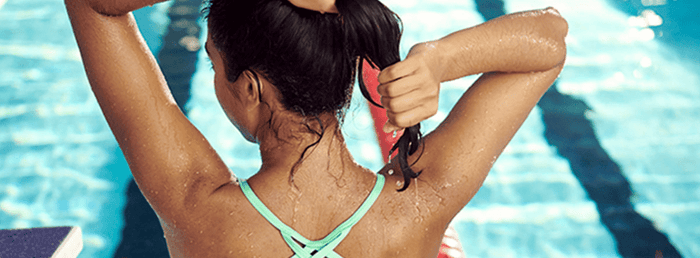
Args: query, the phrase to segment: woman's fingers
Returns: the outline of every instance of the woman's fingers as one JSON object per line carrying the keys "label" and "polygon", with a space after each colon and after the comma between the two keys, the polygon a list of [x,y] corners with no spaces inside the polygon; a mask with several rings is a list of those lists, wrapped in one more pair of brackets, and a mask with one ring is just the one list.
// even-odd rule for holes
{"label": "woman's fingers", "polygon": [[403,80],[405,79],[410,79],[405,77],[398,80],[383,84],[380,84],[377,88],[378,93],[383,97],[397,97],[416,90],[420,86],[414,83],[409,80]]}
{"label": "woman's fingers", "polygon": [[384,131],[388,132],[412,126],[432,116],[437,112],[439,89],[439,82],[419,56],[412,58],[408,58],[385,69],[380,73],[378,78],[380,84],[377,89],[382,98],[381,103],[387,110],[388,121],[384,126]]}
{"label": "woman's fingers", "polygon": [[419,67],[411,60],[407,59],[396,63],[384,69],[379,73],[378,77],[378,81],[380,84],[385,84],[396,80],[410,75],[414,73]]}
{"label": "woman's fingers", "polygon": [[[419,67],[413,70],[408,69],[405,71],[413,71],[400,77],[396,78],[391,81],[382,83],[381,80],[377,89],[379,94],[383,97],[392,97],[392,98],[400,96],[416,90],[424,90],[427,88],[434,87],[440,83],[433,79],[427,69]],[[388,72],[387,74],[392,72]]]}
{"label": "woman's fingers", "polygon": [[383,129],[385,132],[389,132],[409,127],[415,125],[424,120],[434,115],[437,111],[437,104],[429,104],[427,105],[423,105],[407,111],[403,112],[395,113],[387,110],[387,114],[388,120]]}
{"label": "woman's fingers", "polygon": [[407,111],[419,106],[425,105],[430,102],[437,102],[438,95],[436,90],[432,90],[424,88],[417,88],[417,89],[402,95],[395,97],[382,97],[381,102],[382,106],[388,110],[395,113],[399,113]]}
{"label": "woman's fingers", "polygon": [[383,127],[383,132],[388,133],[396,131],[399,131],[403,129],[403,128],[397,126],[392,124],[388,121],[387,121]]}

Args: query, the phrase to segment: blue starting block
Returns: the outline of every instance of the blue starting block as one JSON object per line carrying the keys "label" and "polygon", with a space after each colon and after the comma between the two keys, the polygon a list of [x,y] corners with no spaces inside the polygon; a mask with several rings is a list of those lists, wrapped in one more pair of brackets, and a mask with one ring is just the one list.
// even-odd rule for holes
{"label": "blue starting block", "polygon": [[0,230],[0,258],[24,258],[28,257],[65,258],[76,258],[83,248],[82,233],[80,227],[48,227],[44,228],[12,229],[6,229]]}

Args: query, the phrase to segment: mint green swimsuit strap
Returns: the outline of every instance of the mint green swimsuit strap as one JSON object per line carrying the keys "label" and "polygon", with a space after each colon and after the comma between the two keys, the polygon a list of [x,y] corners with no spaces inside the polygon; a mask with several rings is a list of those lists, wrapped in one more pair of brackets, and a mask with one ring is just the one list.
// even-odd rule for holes
{"label": "mint green swimsuit strap", "polygon": [[280,231],[285,241],[295,254],[292,258],[309,258],[314,257],[343,258],[333,250],[347,235],[351,229],[366,213],[377,199],[383,187],[385,179],[381,174],[377,174],[377,179],[374,188],[361,206],[354,214],[321,240],[312,241],[307,239],[278,219],[261,201],[255,194],[246,181],[240,183],[243,192],[251,204],[255,207],[258,212]]}

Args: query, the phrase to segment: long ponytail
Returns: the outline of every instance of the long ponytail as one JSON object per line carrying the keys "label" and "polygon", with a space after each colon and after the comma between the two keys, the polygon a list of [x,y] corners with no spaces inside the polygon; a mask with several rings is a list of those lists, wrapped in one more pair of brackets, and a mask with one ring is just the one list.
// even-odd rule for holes
{"label": "long ponytail", "polygon": [[[372,104],[384,108],[371,98],[363,79],[361,64],[366,60],[372,67],[382,70],[400,61],[399,45],[402,32],[398,16],[377,0],[336,0],[336,4],[342,23],[345,41],[347,45],[346,50],[352,56],[359,56],[359,67],[356,72],[362,95]],[[397,160],[400,166],[404,180],[403,187],[397,191],[403,191],[409,187],[411,179],[416,178],[420,175],[421,171],[417,172],[413,171],[407,161],[408,156],[415,153],[421,143],[422,136],[419,123],[406,129],[395,145],[391,148],[390,153],[398,150]]]}

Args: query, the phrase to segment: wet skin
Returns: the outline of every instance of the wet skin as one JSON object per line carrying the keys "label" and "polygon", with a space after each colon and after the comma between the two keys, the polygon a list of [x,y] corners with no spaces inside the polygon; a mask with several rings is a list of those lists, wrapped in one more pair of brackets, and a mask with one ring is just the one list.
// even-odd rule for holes
{"label": "wet skin", "polygon": [[[450,221],[478,190],[495,160],[540,98],[561,71],[566,53],[564,38],[568,29],[566,22],[553,8],[509,15],[451,34],[441,39],[415,45],[405,60],[382,71],[379,77],[383,105],[388,108],[389,123],[384,127],[388,131],[407,127],[430,117],[437,111],[439,83],[474,74],[484,73],[464,94],[441,125],[425,137],[422,156],[412,168],[423,173],[405,192],[396,192],[403,181],[400,169],[390,164],[379,171],[388,178],[379,199],[334,251],[346,257],[436,257],[445,228]],[[153,57],[139,34],[130,11],[156,2],[139,0],[118,2],[113,1],[65,0],[92,89],[115,136],[126,157],[136,182],[161,220],[170,253],[174,257],[290,257],[292,252],[275,229],[249,204],[226,166],[207,141],[179,110]],[[205,46],[214,65],[217,97],[228,116],[247,139],[259,143],[263,164],[260,171],[248,181],[257,195],[281,220],[307,238],[313,240],[322,238],[351,215],[365,199],[375,182],[373,173],[355,163],[347,149],[334,116],[328,114],[320,116],[327,128],[321,142],[311,149],[291,177],[290,172],[304,148],[319,139],[302,125],[304,118],[283,108],[276,97],[276,87],[255,71],[246,71],[234,83],[225,79],[225,62],[209,40]],[[415,154],[408,162],[417,160]]]}

